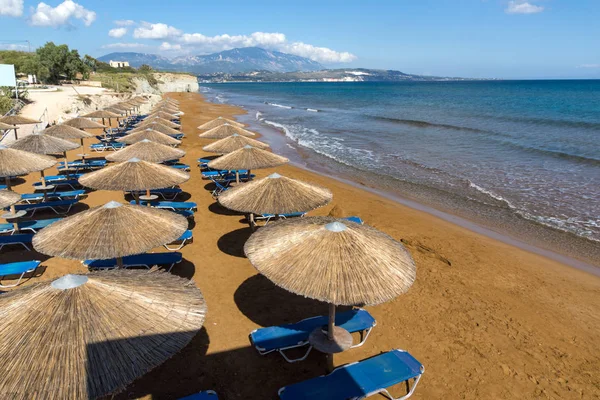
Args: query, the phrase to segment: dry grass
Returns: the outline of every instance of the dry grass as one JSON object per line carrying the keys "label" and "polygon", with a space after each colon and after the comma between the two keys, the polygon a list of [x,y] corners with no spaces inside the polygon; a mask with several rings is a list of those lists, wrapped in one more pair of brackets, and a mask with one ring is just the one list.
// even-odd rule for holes
{"label": "dry grass", "polygon": [[36,120],[17,115],[12,115],[10,116],[5,116],[0,118],[0,122],[11,125],[19,125],[36,124],[40,122],[39,120]]}
{"label": "dry grass", "polygon": [[127,161],[133,158],[137,158],[141,160],[152,162],[161,162],[178,159],[185,155],[185,151],[147,140],[143,140],[107,156],[106,159],[110,161]]}
{"label": "dry grass", "polygon": [[89,209],[56,222],[38,232],[34,237],[33,245],[36,250],[43,254],[76,260],[97,259],[107,259],[143,253],[151,249],[176,240],[184,233],[188,226],[187,219],[173,212],[150,207],[109,202],[105,205]]}
{"label": "dry grass", "polygon": [[180,184],[189,180],[190,176],[184,172],[168,166],[140,160],[132,160],[109,166],[99,170],[83,175],[79,180],[81,185],[95,189],[104,190],[124,191],[135,190],[158,189],[165,188]]}
{"label": "dry grass", "polygon": [[[245,254],[256,269],[277,285],[295,294],[337,305],[375,305],[388,301],[405,292],[412,286],[416,276],[416,268],[412,258],[403,245],[387,235],[371,227],[329,217],[306,217],[274,223],[260,229],[249,238],[244,247]],[[331,228],[343,228],[339,232]]]}
{"label": "dry grass", "polygon": [[143,140],[149,140],[158,143],[166,145],[177,145],[181,144],[181,141],[163,133],[147,128],[147,129],[130,133],[125,136],[116,140],[120,142],[128,144],[133,144]]}
{"label": "dry grass", "polygon": [[160,112],[155,112],[148,115],[146,119],[155,118],[153,117],[158,117],[169,120],[179,120],[179,117],[180,116],[158,111]]}
{"label": "dry grass", "polygon": [[121,118],[121,114],[114,113],[110,111],[106,110],[98,110],[87,114],[81,116],[81,117],[86,118]]}
{"label": "dry grass", "polygon": [[181,132],[177,130],[161,124],[159,123],[152,122],[143,126],[139,126],[135,128],[130,131],[132,133],[145,130],[147,129],[151,129],[165,134],[180,134]]}
{"label": "dry grass", "polygon": [[236,170],[245,169],[249,170],[276,167],[289,162],[289,159],[259,148],[248,146],[243,147],[209,162],[208,167],[219,170]]}
{"label": "dry grass", "polygon": [[244,126],[243,124],[233,120],[222,117],[219,117],[215,119],[205,123],[197,127],[197,129],[204,130],[209,130],[220,126],[226,124],[237,126],[241,128],[245,127]]}
{"label": "dry grass", "polygon": [[204,147],[203,148],[204,151],[221,154],[224,154],[232,152],[242,148],[246,145],[261,149],[265,149],[269,148],[269,145],[260,141],[243,136],[236,133],[228,137],[219,140]]}
{"label": "dry grass", "polygon": [[65,125],[71,126],[80,129],[88,129],[105,128],[107,127],[97,122],[85,118],[77,117],[64,122]]}
{"label": "dry grass", "polygon": [[66,151],[78,148],[80,145],[67,140],[40,133],[35,133],[21,138],[9,145],[10,148],[21,150],[37,154],[60,154]]}
{"label": "dry grass", "polygon": [[144,126],[153,123],[158,123],[169,127],[175,129],[180,129],[180,125],[176,123],[169,120],[158,117],[151,117],[143,120],[135,126]]}
{"label": "dry grass", "polygon": [[4,177],[21,175],[36,171],[40,171],[54,166],[57,162],[55,159],[50,157],[10,148],[0,145],[0,177]]}
{"label": "dry grass", "polygon": [[200,138],[209,139],[222,139],[230,136],[234,134],[250,137],[255,135],[255,133],[234,125],[227,123],[225,124],[218,126],[207,131],[199,135]]}
{"label": "dry grass", "polygon": [[328,204],[332,200],[333,194],[326,188],[274,174],[264,178],[248,182],[224,192],[218,198],[219,203],[228,208],[239,212],[259,214],[283,214],[299,212],[306,212]]}
{"label": "dry grass", "polygon": [[14,204],[20,201],[22,196],[18,193],[11,191],[13,190],[8,190],[2,189],[4,190],[0,190],[0,208],[4,208]]}
{"label": "dry grass", "polygon": [[129,383],[166,361],[186,346],[203,325],[207,310],[206,303],[199,289],[189,280],[155,269],[150,271],[120,270],[94,272],[84,275],[89,279],[83,285],[70,289],[62,290],[52,287],[50,282],[37,283],[0,296],[0,334],[2,342],[3,375],[0,381],[0,392],[3,398],[18,399],[93,399],[123,390]]}
{"label": "dry grass", "polygon": [[55,125],[45,129],[39,133],[63,139],[80,139],[94,136],[82,130],[68,125],[61,124],[59,125]]}

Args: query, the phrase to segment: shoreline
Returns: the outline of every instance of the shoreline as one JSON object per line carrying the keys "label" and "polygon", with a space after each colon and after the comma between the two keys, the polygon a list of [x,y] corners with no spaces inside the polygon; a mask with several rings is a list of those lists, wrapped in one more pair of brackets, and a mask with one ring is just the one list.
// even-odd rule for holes
{"label": "shoreline", "polygon": [[[290,140],[283,129],[269,123],[261,123],[244,107],[229,102],[221,103],[218,98],[209,99],[205,93],[200,92],[207,102],[217,105],[226,104],[243,110],[242,122],[258,133],[282,155],[290,158],[290,163],[299,167],[383,196],[396,202],[433,215],[494,239],[549,258],[600,277],[600,242],[526,218],[510,210],[498,209],[485,204],[480,204],[470,200],[466,202],[452,194],[424,186],[405,182],[396,182],[397,188],[389,184],[385,185],[371,172],[359,170],[354,167],[336,162],[337,168],[330,167],[330,159],[309,149],[297,148],[298,144]],[[275,139],[273,132],[281,137]],[[311,160],[313,165],[307,165]],[[379,185],[372,184],[377,181]]]}

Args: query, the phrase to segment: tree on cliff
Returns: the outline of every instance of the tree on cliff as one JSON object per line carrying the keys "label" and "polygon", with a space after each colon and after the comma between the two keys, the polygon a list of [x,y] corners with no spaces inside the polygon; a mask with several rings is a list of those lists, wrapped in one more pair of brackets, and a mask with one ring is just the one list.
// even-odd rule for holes
{"label": "tree on cliff", "polygon": [[69,50],[68,46],[63,44],[58,46],[51,42],[47,42],[44,46],[37,49],[36,53],[39,59],[40,64],[49,72],[46,80],[50,83],[56,83],[62,79],[67,79],[71,80],[76,78],[77,74],[80,73],[85,77],[89,74],[90,69],[82,60],[77,50]]}

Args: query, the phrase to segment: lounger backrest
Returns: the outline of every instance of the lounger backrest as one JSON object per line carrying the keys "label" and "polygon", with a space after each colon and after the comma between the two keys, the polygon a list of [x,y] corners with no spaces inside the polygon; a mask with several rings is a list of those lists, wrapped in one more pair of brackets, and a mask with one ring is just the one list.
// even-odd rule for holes
{"label": "lounger backrest", "polygon": [[31,242],[33,238],[33,234],[16,234],[14,235],[6,235],[0,236],[0,244],[26,243],[31,243]]}

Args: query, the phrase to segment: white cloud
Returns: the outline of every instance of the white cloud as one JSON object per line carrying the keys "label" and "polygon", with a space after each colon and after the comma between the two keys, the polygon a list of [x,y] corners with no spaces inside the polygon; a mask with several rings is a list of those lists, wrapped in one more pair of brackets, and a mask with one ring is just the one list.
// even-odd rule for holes
{"label": "white cloud", "polygon": [[116,28],[109,30],[108,34],[110,37],[119,38],[123,37],[127,32],[127,28],[121,27],[120,28]]}
{"label": "white cloud", "polygon": [[142,22],[140,27],[135,29],[133,36],[140,39],[164,39],[181,36],[183,32],[180,30],[166,24],[160,23],[154,23]]}
{"label": "white cloud", "polygon": [[83,7],[83,6],[70,0],[66,0],[54,8],[42,2],[38,4],[30,20],[31,24],[35,26],[44,26],[57,27],[63,25],[69,24],[71,19],[78,19],[82,20],[85,26],[89,26],[96,20],[96,13]]}
{"label": "white cloud", "polygon": [[125,49],[142,48],[149,47],[145,44],[139,43],[110,43],[112,44],[107,44],[102,46],[102,48],[111,49]]}
{"label": "white cloud", "polygon": [[521,0],[515,0],[513,1],[509,1],[507,7],[505,11],[508,14],[533,14],[542,12],[544,9],[544,7],[535,5]]}
{"label": "white cloud", "polygon": [[135,24],[135,21],[131,20],[115,20],[114,23],[115,25],[120,26],[131,26]]}
{"label": "white cloud", "polygon": [[24,0],[0,0],[0,15],[15,17],[20,17],[23,13],[24,4]]}
{"label": "white cloud", "polygon": [[28,45],[20,44],[0,44],[0,50],[8,50],[25,51],[29,49]]}
{"label": "white cloud", "polygon": [[600,69],[600,64],[583,64],[581,65],[580,65],[576,68],[596,69]]}
{"label": "white cloud", "polygon": [[351,62],[357,59],[355,55],[348,52],[339,52],[323,47],[318,47],[300,42],[289,43],[285,45],[280,49],[284,52],[300,56],[323,63],[346,63]]}
{"label": "white cloud", "polygon": [[182,46],[179,44],[172,44],[168,42],[164,42],[160,45],[159,50],[166,51],[177,51],[182,50]]}

